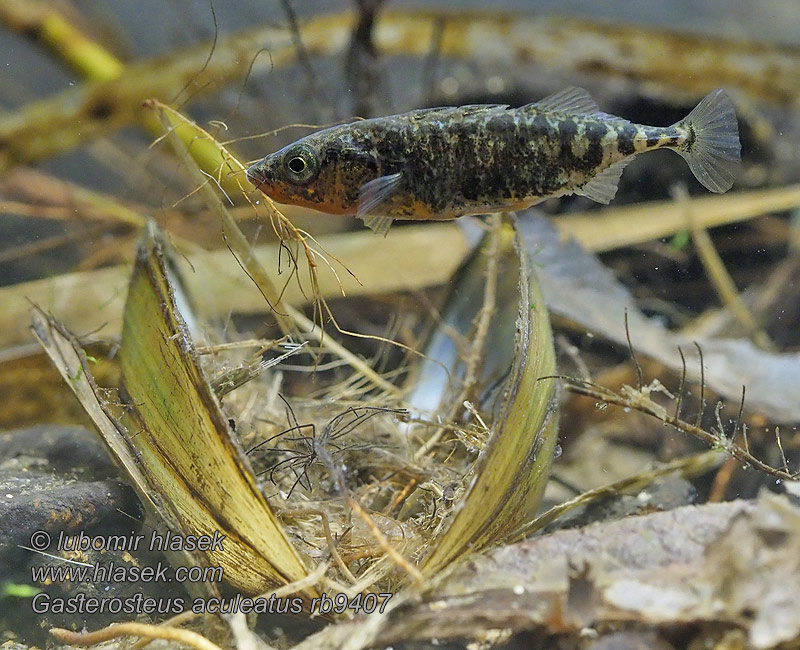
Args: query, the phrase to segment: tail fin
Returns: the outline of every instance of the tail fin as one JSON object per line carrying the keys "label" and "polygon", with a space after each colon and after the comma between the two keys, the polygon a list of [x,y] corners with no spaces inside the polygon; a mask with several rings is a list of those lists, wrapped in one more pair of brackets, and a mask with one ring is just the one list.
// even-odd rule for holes
{"label": "tail fin", "polygon": [[690,137],[684,147],[676,150],[687,162],[693,174],[699,182],[712,192],[723,193],[730,189],[734,181],[740,158],[741,145],[739,139],[738,124],[733,105],[725,92],[719,88],[705,96],[689,115],[673,126],[689,130]]}

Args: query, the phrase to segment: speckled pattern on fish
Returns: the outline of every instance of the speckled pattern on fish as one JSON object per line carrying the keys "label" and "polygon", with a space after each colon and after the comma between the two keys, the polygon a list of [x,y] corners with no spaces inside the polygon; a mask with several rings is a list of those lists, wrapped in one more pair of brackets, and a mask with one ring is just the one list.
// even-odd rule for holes
{"label": "speckled pattern on fish", "polygon": [[278,202],[307,206],[331,214],[356,215],[377,232],[386,232],[393,219],[452,219],[463,215],[522,209],[549,197],[577,193],[606,204],[614,197],[623,167],[637,154],[659,148],[672,148],[684,157],[698,180],[711,191],[724,192],[732,186],[740,148],[734,107],[721,89],[712,92],[683,120],[669,127],[644,126],[601,112],[584,90],[572,87],[530,105],[512,109],[504,105],[478,105],[417,110],[404,114],[358,121],[318,131],[264,158],[248,170],[248,179]]}

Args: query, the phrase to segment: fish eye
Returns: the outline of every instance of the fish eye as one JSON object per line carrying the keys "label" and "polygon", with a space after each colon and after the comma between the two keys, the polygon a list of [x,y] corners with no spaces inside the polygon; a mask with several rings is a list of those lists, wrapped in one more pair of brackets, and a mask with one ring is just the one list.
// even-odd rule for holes
{"label": "fish eye", "polygon": [[302,184],[310,182],[317,174],[319,165],[317,156],[313,149],[307,145],[303,144],[292,146],[284,155],[283,160],[283,167],[287,176],[292,182]]}
{"label": "fish eye", "polygon": [[306,161],[301,157],[298,156],[291,159],[287,162],[287,166],[292,173],[300,174],[304,171],[307,165]]}

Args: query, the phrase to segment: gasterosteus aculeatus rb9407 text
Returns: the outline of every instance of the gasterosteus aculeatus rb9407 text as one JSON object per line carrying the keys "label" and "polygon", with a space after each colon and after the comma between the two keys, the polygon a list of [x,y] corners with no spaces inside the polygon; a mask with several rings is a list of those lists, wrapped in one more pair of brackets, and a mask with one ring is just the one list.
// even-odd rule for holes
{"label": "gasterosteus aculeatus rb9407 text", "polygon": [[277,202],[309,207],[329,214],[355,215],[376,232],[386,233],[393,220],[446,220],[465,215],[522,209],[548,198],[569,194],[579,194],[601,203],[608,203],[614,198],[623,168],[636,154],[667,147],[683,156],[697,180],[712,192],[725,192],[732,186],[741,151],[734,107],[722,89],[710,92],[686,118],[669,127],[644,126],[601,112],[586,91],[573,86],[537,102],[516,109],[503,105],[475,105],[417,110],[404,114],[363,120],[320,130],[262,159],[247,170],[248,179]]}

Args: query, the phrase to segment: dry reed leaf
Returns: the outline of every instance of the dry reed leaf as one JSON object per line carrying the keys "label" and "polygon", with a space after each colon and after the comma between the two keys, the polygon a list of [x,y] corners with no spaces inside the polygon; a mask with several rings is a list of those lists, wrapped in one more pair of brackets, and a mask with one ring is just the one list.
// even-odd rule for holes
{"label": "dry reed leaf", "polygon": [[[377,247],[375,235],[367,230],[319,237],[319,245],[335,257],[346,260],[353,275],[342,273],[338,278],[326,267],[318,267],[319,294],[326,299],[340,297],[343,290],[348,297],[421,290],[446,283],[473,246],[455,224],[430,223],[420,227],[394,228]],[[96,270],[72,273],[0,288],[0,349],[31,341],[27,320],[29,300],[57,314],[62,322],[75,331],[94,331],[102,325],[99,335],[111,338],[119,335],[122,309],[131,268],[121,265]],[[192,252],[176,260],[200,314],[209,319],[221,318],[230,313],[263,313],[267,306],[261,293],[243,273],[228,249],[204,253]],[[280,244],[253,246],[250,254],[266,269],[279,269]],[[297,307],[308,301],[295,283],[290,283],[283,293],[283,302]]]}
{"label": "dry reed leaf", "polygon": [[[321,265],[317,270],[319,294],[327,300],[343,293],[349,296],[416,290],[445,283],[473,246],[457,223],[430,223],[393,229],[378,248],[372,233],[358,232],[321,237],[318,244],[333,257],[347,260],[352,275],[344,273],[337,277]],[[71,274],[0,288],[0,302],[6,307],[0,314],[0,347],[9,347],[30,341],[26,315],[30,300],[55,312],[75,331],[90,331],[105,323],[104,335],[113,336],[119,331],[121,306],[129,271],[128,267],[116,266],[103,269]],[[553,222],[565,238],[572,238],[591,251],[601,252],[674,234],[686,227],[686,210],[671,201],[640,204],[558,217]],[[211,318],[229,313],[257,313],[264,310],[264,299],[232,262],[228,251],[202,252],[195,250],[187,255],[192,264],[177,260],[201,312]],[[748,220],[768,213],[790,209],[800,204],[800,187],[789,187],[691,199],[689,203],[697,225],[706,228]],[[254,247],[251,253],[265,268],[278,268],[279,244]],[[283,298],[289,305],[299,305],[307,300],[295,283],[286,286]]]}
{"label": "dry reed leaf", "polygon": [[691,209],[694,225],[700,228],[709,228],[744,221],[773,212],[781,212],[794,209],[800,204],[800,185],[743,192],[734,192],[719,196],[704,196],[687,199],[687,205],[679,204],[672,200],[628,205],[560,216],[555,220],[555,224],[565,237],[573,238],[591,251],[604,252],[669,236],[689,227],[687,220],[687,206]]}

